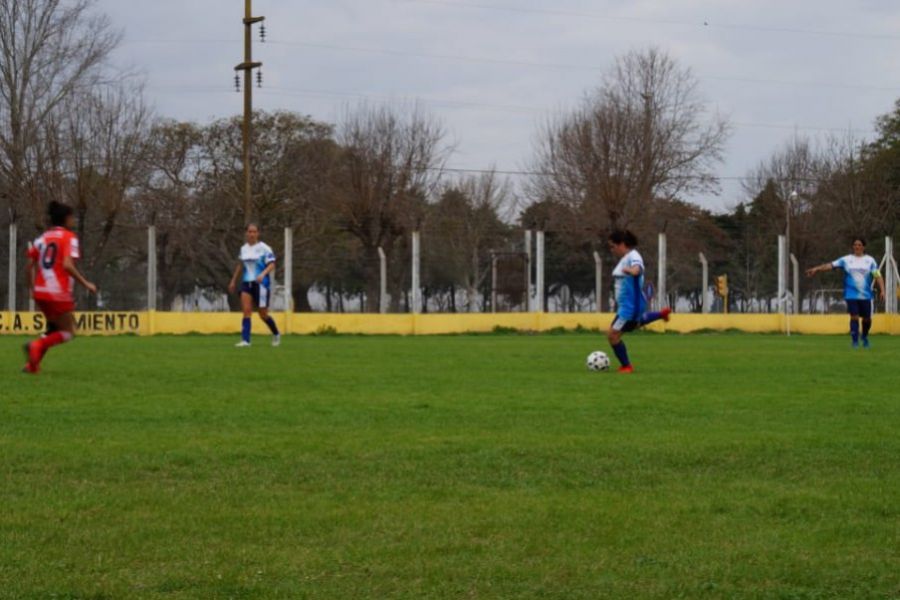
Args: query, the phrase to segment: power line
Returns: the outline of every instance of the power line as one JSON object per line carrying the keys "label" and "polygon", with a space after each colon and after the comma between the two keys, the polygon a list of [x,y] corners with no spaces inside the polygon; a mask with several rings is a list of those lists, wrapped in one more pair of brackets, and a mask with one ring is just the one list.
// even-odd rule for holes
{"label": "power line", "polygon": [[[577,70],[597,72],[605,71],[606,67],[587,65],[560,63],[543,63],[539,62],[481,57],[402,51],[390,49],[287,41],[273,41],[274,44],[366,53],[376,53],[403,57],[422,58],[505,65],[541,68],[555,70]],[[879,86],[867,84],[851,84],[840,82],[827,82],[768,79],[730,76],[700,75],[699,79],[759,84],[771,84],[804,87],[831,87],[838,88],[896,92],[900,91],[900,86]]]}
{"label": "power line", "polygon": [[[552,177],[558,174],[548,171],[543,171],[486,169],[459,167],[431,167],[426,170],[463,174],[490,174],[512,176],[545,177]],[[671,177],[671,179],[684,181],[706,179],[714,181],[735,181],[742,182],[755,180],[755,176],[716,176],[685,175]],[[804,183],[820,183],[827,180],[823,178],[799,177],[768,177],[774,181]]]}
{"label": "power line", "polygon": [[625,17],[575,11],[490,5],[477,3],[442,0],[400,0],[409,3],[427,4],[461,8],[510,12],[551,16],[561,16],[594,19],[598,20],[695,27],[700,28],[716,28],[797,35],[805,35],[890,40],[896,41],[900,40],[900,36],[893,34],[883,34],[867,32],[803,29],[804,28],[762,26],[733,23],[720,23],[708,20],[690,20],[657,19],[642,17]]}
{"label": "power line", "polygon": [[[267,44],[361,53],[368,54],[379,54],[409,58],[418,58],[535,68],[551,70],[567,70],[597,72],[605,71],[606,67],[591,65],[564,63],[551,63],[486,57],[415,52],[381,48],[278,40],[269,40]],[[882,92],[900,92],[900,86],[885,86],[828,81],[781,80],[774,79],[743,77],[724,75],[698,75],[698,79],[703,80],[745,83],[757,85],[762,84],[798,87],[814,87],[859,90]],[[134,40],[132,43],[226,43],[227,40],[147,40]],[[405,0],[410,2],[419,0]]]}
{"label": "power line", "polygon": [[[548,112],[546,108],[520,105],[494,104],[421,97],[415,97],[412,101],[419,101],[430,104],[452,106],[466,108],[483,108],[507,111],[526,112],[538,114]],[[399,98],[388,95],[380,95],[368,93],[313,90],[294,88],[273,87],[269,86],[268,90],[276,90],[276,95],[293,96],[328,96],[353,97],[383,101],[395,101]]]}
{"label": "power line", "polygon": [[[398,100],[397,96],[359,92],[294,88],[275,86],[267,86],[264,90],[264,94],[291,97],[337,97],[367,99],[381,101],[393,101]],[[410,99],[428,104],[464,108],[479,108],[493,110],[521,112],[535,114],[552,114],[559,111],[542,107],[523,105],[499,104],[421,97]],[[789,131],[810,131],[840,133],[869,134],[872,130],[855,128],[756,122],[730,122],[733,126],[741,128],[754,128],[775,129]],[[147,88],[152,89],[169,90],[188,93],[234,93],[224,87],[208,86],[194,86],[154,85]]]}

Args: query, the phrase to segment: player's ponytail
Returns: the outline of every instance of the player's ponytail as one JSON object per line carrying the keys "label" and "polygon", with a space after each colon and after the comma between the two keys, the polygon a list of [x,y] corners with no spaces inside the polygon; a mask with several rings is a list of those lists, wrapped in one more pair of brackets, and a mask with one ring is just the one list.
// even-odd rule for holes
{"label": "player's ponytail", "polygon": [[73,213],[73,209],[69,206],[55,201],[51,201],[48,207],[48,215],[51,225],[60,227],[64,226],[68,217]]}

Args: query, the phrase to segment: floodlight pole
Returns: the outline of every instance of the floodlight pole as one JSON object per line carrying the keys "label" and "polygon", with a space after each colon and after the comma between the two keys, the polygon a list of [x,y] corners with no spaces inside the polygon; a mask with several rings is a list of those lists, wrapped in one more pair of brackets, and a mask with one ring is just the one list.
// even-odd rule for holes
{"label": "floodlight pole", "polygon": [[245,0],[245,15],[243,21],[245,30],[244,39],[244,61],[235,66],[235,71],[244,71],[244,109],[242,131],[244,194],[243,203],[244,221],[246,226],[253,221],[252,189],[251,182],[251,147],[252,91],[252,70],[262,66],[261,62],[252,62],[252,25],[264,21],[265,17],[252,17],[252,0]]}

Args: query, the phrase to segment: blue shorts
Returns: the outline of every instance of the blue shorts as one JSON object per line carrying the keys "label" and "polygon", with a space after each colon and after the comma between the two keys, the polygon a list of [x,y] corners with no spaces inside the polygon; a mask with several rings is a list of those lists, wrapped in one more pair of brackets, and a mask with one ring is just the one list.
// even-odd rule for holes
{"label": "blue shorts", "polygon": [[629,320],[617,315],[614,319],[611,326],[613,330],[624,333],[632,331],[636,329],[640,326],[640,322],[636,320]]}
{"label": "blue shorts", "polygon": [[866,319],[871,318],[872,310],[872,300],[852,300],[848,299],[846,301],[848,312],[853,318],[858,316]]}
{"label": "blue shorts", "polygon": [[241,288],[241,293],[247,293],[252,297],[254,304],[260,308],[269,308],[271,297],[271,293],[268,285],[260,284],[254,281],[252,282],[243,282]]}

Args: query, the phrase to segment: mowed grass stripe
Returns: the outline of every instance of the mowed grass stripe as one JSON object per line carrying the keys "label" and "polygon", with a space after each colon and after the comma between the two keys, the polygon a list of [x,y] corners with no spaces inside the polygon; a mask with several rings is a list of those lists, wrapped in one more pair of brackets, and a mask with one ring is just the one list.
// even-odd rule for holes
{"label": "mowed grass stripe", "polygon": [[900,473],[897,468],[899,419],[900,339],[877,336],[870,351],[851,351],[846,337],[635,334],[626,338],[637,374],[587,373],[583,360],[592,349],[609,350],[599,334],[408,337],[287,337],[279,349],[260,336],[249,349],[236,349],[228,337],[83,338],[51,352],[40,377],[19,375],[22,338],[0,338],[0,360],[8,366],[0,408],[0,504],[0,598],[659,598],[684,597],[886,598],[900,596]]}

